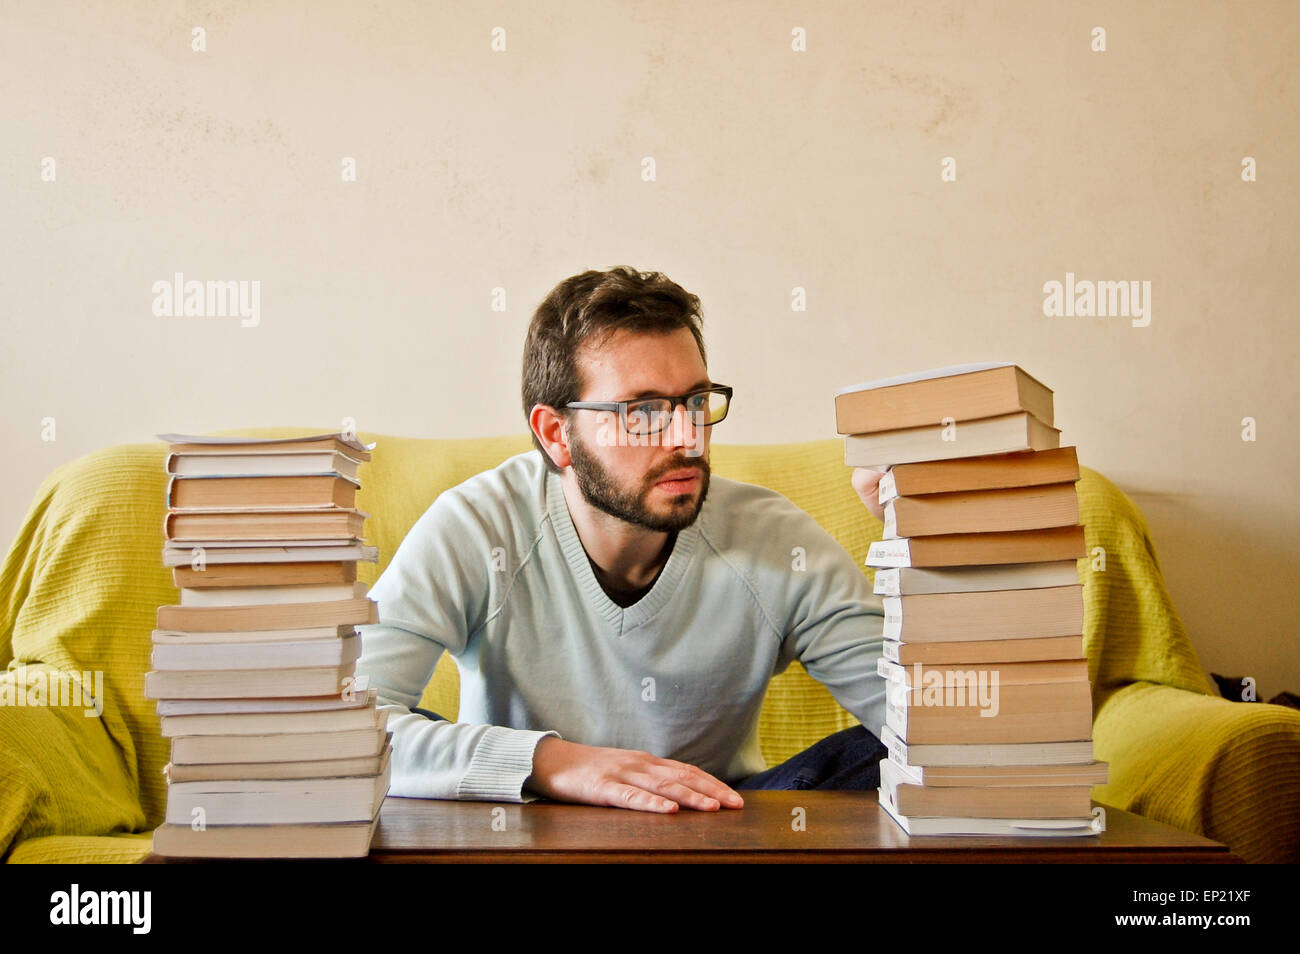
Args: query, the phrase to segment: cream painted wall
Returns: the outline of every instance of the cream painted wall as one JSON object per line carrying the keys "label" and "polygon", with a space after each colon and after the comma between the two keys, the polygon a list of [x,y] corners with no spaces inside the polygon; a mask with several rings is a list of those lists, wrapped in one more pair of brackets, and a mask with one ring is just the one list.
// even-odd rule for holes
{"label": "cream painted wall", "polygon": [[[1263,696],[1300,688],[1294,601],[1300,589],[1295,292],[1300,4],[1283,2],[629,3],[10,3],[0,12],[0,154],[4,436],[12,454],[0,528],[11,539],[41,478],[58,464],[110,443],[152,440],[154,433],[279,424],[334,426],[347,414],[368,432],[447,437],[524,432],[518,394],[520,348],[531,309],[559,279],[590,267],[658,268],[704,299],[712,374],[737,388],[737,406],[718,442],[774,442],[833,437],[833,388],[869,378],[969,360],[1013,359],[1056,390],[1058,423],[1085,463],[1112,477],[1146,510],[1170,587],[1207,670],[1256,676]],[[1151,281],[1151,320],[1044,317],[1042,285],[1069,272],[1086,279]],[[155,317],[151,285],[180,271],[190,279],[260,281],[260,320]],[[356,158],[358,181],[341,182],[342,157]],[[1258,161],[1258,182],[1241,181],[1244,156]],[[954,156],[957,181],[940,181],[940,161]],[[1092,52],[1092,28],[1105,27],[1107,51]],[[807,311],[791,310],[794,287],[807,289]],[[206,53],[190,49],[194,27],[206,30]],[[792,51],[792,29],[806,30],[807,52]],[[1246,416],[1257,419],[1257,441],[1240,437]],[[56,160],[56,181],[41,181],[44,157]],[[505,29],[506,51],[491,50],[493,27]],[[56,441],[41,440],[45,417],[56,419]],[[656,160],[656,181],[642,181],[645,156]],[[491,309],[495,287],[505,288],[506,311]]]}

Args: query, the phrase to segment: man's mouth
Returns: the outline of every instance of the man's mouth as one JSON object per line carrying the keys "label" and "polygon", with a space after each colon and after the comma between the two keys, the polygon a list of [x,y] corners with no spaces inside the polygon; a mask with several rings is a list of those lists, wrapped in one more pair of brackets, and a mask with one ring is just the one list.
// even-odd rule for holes
{"label": "man's mouth", "polygon": [[672,472],[664,478],[657,482],[656,486],[672,494],[688,493],[694,490],[698,484],[700,472],[696,467]]}

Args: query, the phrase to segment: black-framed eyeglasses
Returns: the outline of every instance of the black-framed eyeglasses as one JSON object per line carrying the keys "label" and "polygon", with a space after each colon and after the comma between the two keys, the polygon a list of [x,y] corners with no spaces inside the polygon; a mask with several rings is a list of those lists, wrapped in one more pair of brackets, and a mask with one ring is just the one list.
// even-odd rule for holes
{"label": "black-framed eyeglasses", "polygon": [[650,397],[621,402],[567,402],[566,408],[618,412],[621,424],[628,433],[643,436],[657,433],[669,425],[679,404],[685,407],[689,418],[696,427],[711,426],[723,420],[727,415],[733,390],[730,386],[717,385],[685,395]]}

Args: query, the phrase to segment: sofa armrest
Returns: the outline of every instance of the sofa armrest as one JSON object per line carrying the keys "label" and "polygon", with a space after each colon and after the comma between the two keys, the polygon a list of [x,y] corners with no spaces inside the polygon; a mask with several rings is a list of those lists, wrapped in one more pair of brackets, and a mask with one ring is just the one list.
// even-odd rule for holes
{"label": "sofa armrest", "polygon": [[6,860],[8,864],[139,864],[151,853],[154,831],[139,833],[106,836],[49,836],[29,838],[15,845]]}
{"label": "sofa armrest", "polygon": [[1247,862],[1300,862],[1300,711],[1277,705],[1244,703],[1148,682],[1135,682],[1109,695],[1095,716],[1093,734],[1096,757],[1110,763],[1109,783],[1092,789],[1094,799],[1222,842]]}
{"label": "sofa armrest", "polygon": [[97,835],[138,831],[146,824],[138,793],[118,746],[93,708],[85,706],[79,692],[59,694],[59,670],[45,665],[27,665],[0,673],[0,815],[0,858],[5,858],[21,840],[46,835]]}

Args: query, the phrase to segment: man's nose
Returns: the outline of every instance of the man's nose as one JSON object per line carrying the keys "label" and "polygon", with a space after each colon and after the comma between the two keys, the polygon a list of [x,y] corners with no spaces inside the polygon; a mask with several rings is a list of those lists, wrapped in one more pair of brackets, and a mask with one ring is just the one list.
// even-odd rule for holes
{"label": "man's nose", "polygon": [[[683,446],[687,452],[687,456],[700,456],[702,452],[702,429],[696,427],[695,420],[683,401],[673,407],[672,417],[665,431],[666,439],[664,443],[670,446]],[[681,411],[680,418],[677,411]]]}

